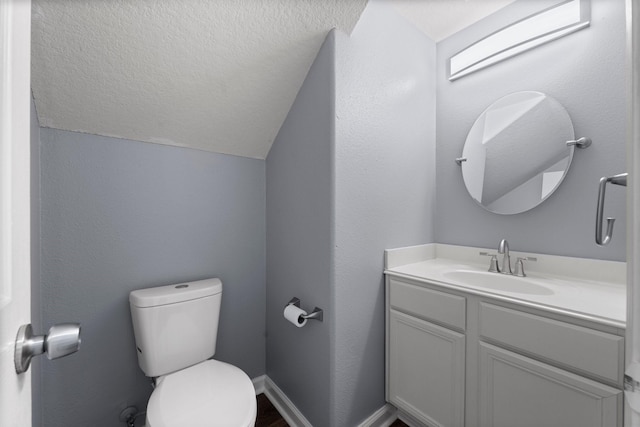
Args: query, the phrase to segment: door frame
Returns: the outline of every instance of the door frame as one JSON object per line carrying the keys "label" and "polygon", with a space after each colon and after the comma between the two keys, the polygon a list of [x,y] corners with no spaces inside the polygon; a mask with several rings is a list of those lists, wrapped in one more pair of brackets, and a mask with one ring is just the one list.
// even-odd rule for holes
{"label": "door frame", "polygon": [[0,426],[32,426],[31,383],[31,373],[17,375],[14,366],[14,344],[19,325],[30,322],[31,271],[30,232],[30,100],[31,0],[0,0],[0,224]]}
{"label": "door frame", "polygon": [[[636,262],[640,253],[640,191],[640,132],[640,64],[640,5],[636,0],[626,0],[627,90],[629,94],[627,104],[627,170],[629,174],[627,189],[627,319],[625,352],[627,370],[633,365],[640,363],[640,260]],[[625,398],[625,427],[640,427],[640,414],[633,411]]]}

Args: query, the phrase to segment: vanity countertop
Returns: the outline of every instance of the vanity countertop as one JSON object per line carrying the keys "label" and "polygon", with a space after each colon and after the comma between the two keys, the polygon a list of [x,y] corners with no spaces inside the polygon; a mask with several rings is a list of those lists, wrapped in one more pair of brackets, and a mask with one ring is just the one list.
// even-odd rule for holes
{"label": "vanity countertop", "polygon": [[[485,249],[434,244],[386,251],[385,273],[391,277],[406,278],[476,295],[488,297],[591,321],[619,328],[626,328],[626,296],[625,263],[621,262],[594,260],[535,254],[536,262],[525,263],[527,277],[523,278],[488,272],[489,258],[479,255]],[[526,255],[512,252],[512,264],[516,257]]]}

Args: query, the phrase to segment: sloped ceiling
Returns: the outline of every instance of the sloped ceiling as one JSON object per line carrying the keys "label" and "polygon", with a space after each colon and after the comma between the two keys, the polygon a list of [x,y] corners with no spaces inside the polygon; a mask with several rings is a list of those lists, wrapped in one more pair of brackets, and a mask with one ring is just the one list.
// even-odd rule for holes
{"label": "sloped ceiling", "polygon": [[34,0],[32,29],[32,89],[41,126],[193,148],[264,159],[328,30],[335,27],[350,34],[366,4],[365,0]]}
{"label": "sloped ceiling", "polygon": [[[40,126],[149,142],[179,146],[261,159],[265,158],[328,31],[334,27],[351,34],[368,0],[33,0],[32,43],[32,87]],[[391,0],[397,3],[398,11],[433,39],[439,40],[514,0]]]}
{"label": "sloped ceiling", "polygon": [[438,42],[506,6],[516,0],[394,0],[393,2],[398,12],[433,40]]}

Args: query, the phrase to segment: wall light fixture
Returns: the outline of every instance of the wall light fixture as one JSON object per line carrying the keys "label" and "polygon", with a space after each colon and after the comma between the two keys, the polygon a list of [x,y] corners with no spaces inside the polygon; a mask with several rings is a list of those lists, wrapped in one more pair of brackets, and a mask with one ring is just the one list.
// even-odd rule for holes
{"label": "wall light fixture", "polygon": [[538,46],[590,26],[590,5],[589,0],[568,0],[530,16],[499,30],[462,50],[450,58],[449,80],[452,81]]}

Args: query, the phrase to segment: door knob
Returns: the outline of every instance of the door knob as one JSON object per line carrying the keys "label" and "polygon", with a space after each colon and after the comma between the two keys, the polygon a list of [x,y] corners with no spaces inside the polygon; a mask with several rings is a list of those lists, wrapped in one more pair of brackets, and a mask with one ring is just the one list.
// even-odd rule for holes
{"label": "door knob", "polygon": [[14,357],[16,373],[19,374],[26,372],[29,368],[32,357],[45,353],[50,360],[63,357],[78,351],[81,343],[81,339],[80,334],[81,328],[79,323],[61,323],[51,327],[47,335],[34,336],[31,324],[22,325],[19,329],[16,339]]}

